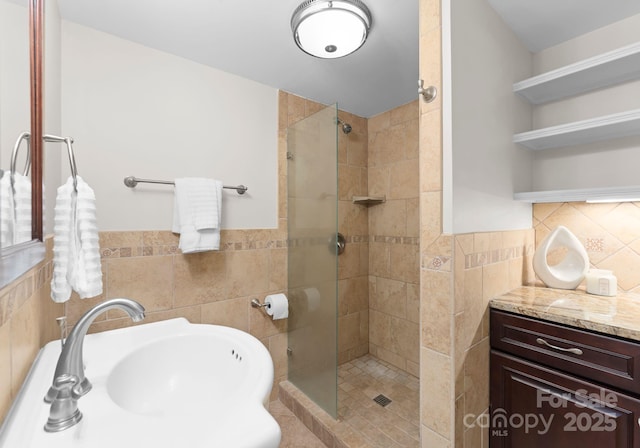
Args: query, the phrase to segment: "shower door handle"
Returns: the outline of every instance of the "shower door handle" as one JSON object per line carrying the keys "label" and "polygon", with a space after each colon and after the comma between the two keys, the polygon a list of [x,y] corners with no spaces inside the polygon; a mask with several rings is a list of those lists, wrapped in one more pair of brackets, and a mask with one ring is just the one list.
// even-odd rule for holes
{"label": "shower door handle", "polygon": [[329,250],[333,253],[337,253],[337,255],[341,255],[344,251],[346,246],[346,240],[343,234],[338,232],[329,239]]}

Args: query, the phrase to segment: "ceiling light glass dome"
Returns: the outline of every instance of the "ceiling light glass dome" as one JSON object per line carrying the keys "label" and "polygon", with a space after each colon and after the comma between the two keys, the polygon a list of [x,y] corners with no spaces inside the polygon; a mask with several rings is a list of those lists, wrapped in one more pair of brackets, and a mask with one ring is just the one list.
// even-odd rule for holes
{"label": "ceiling light glass dome", "polygon": [[362,46],[366,39],[371,25],[371,15],[365,4],[359,0],[307,0],[296,8],[291,18],[291,26],[296,44],[305,52],[318,58],[339,58],[352,53]]}

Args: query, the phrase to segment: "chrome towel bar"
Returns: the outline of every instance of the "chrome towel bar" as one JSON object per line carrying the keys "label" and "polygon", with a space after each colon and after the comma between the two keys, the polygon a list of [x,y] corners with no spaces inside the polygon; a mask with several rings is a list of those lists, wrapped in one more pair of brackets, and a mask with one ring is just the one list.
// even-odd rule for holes
{"label": "chrome towel bar", "polygon": [[[131,188],[135,188],[138,183],[147,183],[160,184],[175,185],[174,181],[156,180],[136,178],[135,176],[129,176],[124,179],[124,183],[127,187]],[[243,185],[233,186],[229,186],[223,185],[223,189],[235,189],[239,195],[243,195],[247,190],[248,192],[248,187]]]}

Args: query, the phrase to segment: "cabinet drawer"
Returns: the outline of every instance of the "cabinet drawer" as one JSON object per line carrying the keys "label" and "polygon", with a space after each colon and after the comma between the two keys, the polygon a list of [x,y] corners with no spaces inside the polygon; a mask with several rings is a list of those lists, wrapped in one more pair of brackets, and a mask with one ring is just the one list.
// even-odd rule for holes
{"label": "cabinet drawer", "polygon": [[491,310],[491,344],[492,348],[592,380],[631,392],[640,393],[640,343],[585,331],[557,324],[495,310]]}

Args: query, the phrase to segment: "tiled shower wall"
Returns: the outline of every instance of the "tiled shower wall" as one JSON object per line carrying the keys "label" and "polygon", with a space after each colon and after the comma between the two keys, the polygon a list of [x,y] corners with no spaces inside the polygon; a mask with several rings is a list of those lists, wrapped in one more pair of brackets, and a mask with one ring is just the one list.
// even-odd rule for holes
{"label": "tiled shower wall", "polygon": [[[352,132],[346,135],[338,128],[338,229],[347,239],[346,251],[338,257],[338,362],[342,364],[370,352],[376,356],[414,375],[418,375],[419,310],[418,305],[418,135],[418,105],[415,101],[367,120],[339,110],[340,119],[352,125]],[[288,110],[288,124],[293,124],[326,106],[286,93],[281,93],[281,97],[285,97]],[[353,196],[382,195],[388,199],[386,203],[367,207],[352,202]]]}
{"label": "tiled shower wall", "polygon": [[352,203],[352,196],[366,196],[368,191],[368,172],[367,163],[368,157],[367,120],[340,110],[339,115],[342,120],[352,126],[352,131],[345,135],[338,126],[338,231],[344,235],[347,241],[345,252],[338,257],[338,361],[339,365],[364,355],[369,352],[369,295],[368,291],[369,251],[368,209],[364,206]]}
{"label": "tiled shower wall", "polygon": [[47,241],[48,247],[44,261],[6,287],[0,290],[0,426],[4,419],[24,380],[40,348],[49,341],[61,337],[55,318],[63,314],[63,307],[50,300],[50,283],[52,271],[52,260],[51,241]]}
{"label": "tiled shower wall", "polygon": [[418,147],[419,110],[417,100],[368,119],[368,194],[372,196],[385,196],[386,202],[369,207],[369,303],[370,311],[369,350],[371,354],[415,376],[419,375],[419,196]]}

